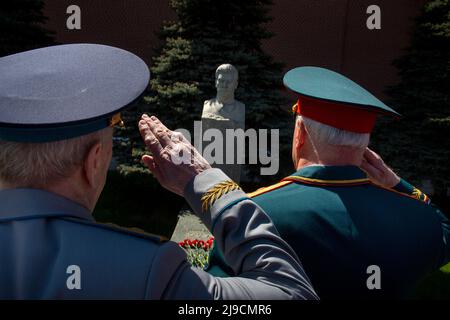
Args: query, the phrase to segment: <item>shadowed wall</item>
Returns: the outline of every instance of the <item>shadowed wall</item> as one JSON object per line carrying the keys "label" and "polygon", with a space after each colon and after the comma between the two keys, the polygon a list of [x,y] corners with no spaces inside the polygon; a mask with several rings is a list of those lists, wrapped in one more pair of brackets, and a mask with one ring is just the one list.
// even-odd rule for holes
{"label": "shadowed wall", "polygon": [[[309,65],[322,66],[343,73],[382,98],[384,89],[397,81],[396,71],[391,62],[399,56],[408,44],[413,25],[413,19],[427,0],[275,0],[271,15],[274,19],[267,28],[274,33],[274,37],[264,43],[264,49],[278,61],[284,63],[286,70],[296,66]],[[61,43],[87,42],[107,44],[120,47],[135,53],[150,64],[154,51],[161,43],[156,34],[159,30],[164,20],[176,20],[176,14],[170,9],[168,0],[78,0],[74,1],[60,0],[46,0],[45,14],[49,19],[46,27],[56,32],[57,41]],[[81,9],[81,30],[70,30],[66,29],[67,6],[77,4]],[[369,16],[366,12],[367,6],[377,4],[381,9],[381,30],[368,30],[365,22]]]}

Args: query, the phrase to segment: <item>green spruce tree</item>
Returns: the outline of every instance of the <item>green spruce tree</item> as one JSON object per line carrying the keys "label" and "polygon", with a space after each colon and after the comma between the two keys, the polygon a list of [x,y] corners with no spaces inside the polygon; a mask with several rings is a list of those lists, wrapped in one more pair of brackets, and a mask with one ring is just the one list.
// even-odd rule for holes
{"label": "green spruce tree", "polygon": [[[164,24],[160,36],[165,43],[154,59],[152,71],[151,90],[145,99],[147,106],[141,107],[137,113],[145,111],[155,114],[172,128],[184,128],[192,131],[194,120],[200,120],[204,100],[214,97],[216,93],[214,78],[216,68],[223,63],[232,63],[239,70],[239,86],[236,92],[236,99],[246,104],[246,127],[255,129],[264,128],[280,128],[281,145],[289,147],[289,125],[291,121],[286,103],[280,92],[282,85],[282,65],[274,62],[271,56],[262,50],[262,42],[273,35],[266,30],[266,23],[270,22],[269,12],[272,0],[172,0],[171,5],[178,17],[177,21]],[[289,151],[282,149],[279,154],[289,155]],[[288,172],[292,170],[292,166],[289,162]]]}
{"label": "green spruce tree", "polygon": [[0,2],[0,57],[12,54],[19,52],[47,46],[54,44],[53,34],[45,29],[43,25],[47,19],[42,12],[44,5],[43,1],[39,0],[19,0],[9,1],[5,0]]}
{"label": "green spruce tree", "polygon": [[392,99],[391,105],[404,116],[401,120],[382,124],[376,131],[373,139],[375,147],[385,158],[386,162],[393,166],[402,176],[416,184],[420,185],[423,180],[432,180],[437,196],[445,194],[447,189],[450,185],[450,76],[450,0],[432,0],[427,3],[417,19],[411,43],[405,55],[394,63],[398,68],[401,82],[387,91]]}

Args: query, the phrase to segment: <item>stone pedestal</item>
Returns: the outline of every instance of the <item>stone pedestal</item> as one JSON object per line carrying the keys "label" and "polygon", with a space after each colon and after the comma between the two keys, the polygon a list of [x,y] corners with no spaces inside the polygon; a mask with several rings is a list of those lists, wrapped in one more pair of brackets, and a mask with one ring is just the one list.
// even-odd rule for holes
{"label": "stone pedestal", "polygon": [[[233,130],[240,129],[245,130],[241,124],[231,120],[224,119],[222,120],[206,118],[202,118],[202,133],[204,134],[206,130],[211,129],[219,130],[223,139],[223,143],[221,151],[222,155],[216,156],[216,159],[222,160],[222,163],[211,163],[212,167],[219,168],[233,180],[237,183],[239,183],[241,179],[241,171],[242,165],[244,156],[243,152],[237,150],[237,142],[227,138],[226,130],[229,129]],[[203,142],[203,149],[207,148],[208,142]],[[233,147],[233,157],[230,153],[232,145]],[[227,164],[227,154],[231,161]],[[214,140],[208,143],[217,143]]]}

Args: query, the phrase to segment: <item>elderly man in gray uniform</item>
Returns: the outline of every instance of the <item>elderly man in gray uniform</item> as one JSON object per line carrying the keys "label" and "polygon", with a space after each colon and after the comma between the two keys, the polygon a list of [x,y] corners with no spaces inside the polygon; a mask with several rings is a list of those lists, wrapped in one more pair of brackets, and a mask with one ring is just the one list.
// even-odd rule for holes
{"label": "elderly man in gray uniform", "polygon": [[[145,163],[164,187],[184,197],[216,237],[216,243],[237,276],[225,279],[214,277],[189,265],[184,251],[172,242],[162,242],[156,238],[96,223],[91,214],[104,186],[112,152],[113,126],[121,122],[119,112],[136,100],[147,86],[149,79],[148,67],[137,56],[123,50],[102,45],[74,44],[40,49],[0,58],[0,298],[5,299],[317,299],[316,295],[295,253],[281,238],[269,218],[239,187],[218,169],[213,169],[181,135],[167,129],[157,118],[144,115],[139,123],[139,128],[151,154],[143,157]],[[178,165],[171,160],[182,152],[192,160]],[[142,206],[152,205],[146,199],[142,199]]]}

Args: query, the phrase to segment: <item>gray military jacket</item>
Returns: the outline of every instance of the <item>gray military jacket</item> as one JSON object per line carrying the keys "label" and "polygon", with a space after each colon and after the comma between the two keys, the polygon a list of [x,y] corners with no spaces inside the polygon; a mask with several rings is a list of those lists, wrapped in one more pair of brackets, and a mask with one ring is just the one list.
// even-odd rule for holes
{"label": "gray military jacket", "polygon": [[282,239],[266,214],[240,190],[229,192],[217,200],[207,212],[202,213],[201,196],[214,185],[229,178],[218,169],[210,169],[197,176],[186,188],[185,197],[193,209],[210,229],[216,238],[216,244],[224,254],[226,261],[239,277],[227,278],[216,278],[201,270],[190,266],[186,260],[186,252],[173,242],[161,242],[156,238],[96,223],[89,211],[77,204],[58,195],[35,189],[12,189],[0,191],[0,299],[317,299],[316,295],[295,253]]}

